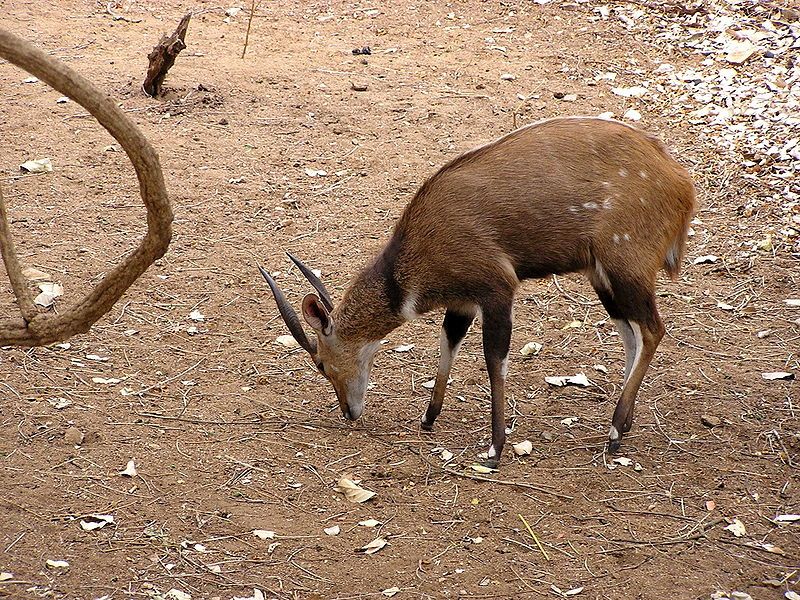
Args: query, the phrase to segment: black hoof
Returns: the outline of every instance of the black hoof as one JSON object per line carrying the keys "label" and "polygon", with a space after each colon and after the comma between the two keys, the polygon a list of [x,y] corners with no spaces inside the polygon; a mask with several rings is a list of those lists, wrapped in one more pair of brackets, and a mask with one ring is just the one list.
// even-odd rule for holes
{"label": "black hoof", "polygon": [[497,459],[487,459],[482,463],[484,467],[495,470],[497,470],[499,466],[499,460]]}
{"label": "black hoof", "polygon": [[616,453],[620,448],[621,444],[621,440],[617,439],[613,439],[615,440],[609,440],[608,443],[608,449],[609,453]]}
{"label": "black hoof", "polygon": [[421,429],[425,430],[426,431],[432,431],[433,429],[433,423],[428,423],[423,419],[420,424]]}

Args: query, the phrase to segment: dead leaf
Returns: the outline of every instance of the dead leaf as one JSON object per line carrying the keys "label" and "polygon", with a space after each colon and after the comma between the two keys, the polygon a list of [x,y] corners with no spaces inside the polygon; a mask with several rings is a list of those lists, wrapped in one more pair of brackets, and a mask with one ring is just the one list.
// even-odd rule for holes
{"label": "dead leaf", "polygon": [[762,378],[769,381],[774,380],[791,380],[795,379],[795,374],[791,372],[768,372],[766,373],[762,373]]}
{"label": "dead leaf", "polygon": [[201,313],[198,309],[194,309],[188,316],[189,319],[196,322],[201,322],[205,321],[205,318],[202,312]]}
{"label": "dead leaf", "polygon": [[470,466],[471,469],[478,473],[485,474],[489,474],[497,471],[498,470],[477,463]]}
{"label": "dead leaf", "polygon": [[569,385],[574,385],[584,387],[588,387],[592,385],[584,373],[579,373],[573,376],[559,376],[545,377],[545,382],[556,387],[563,387]]}
{"label": "dead leaf", "polygon": [[726,55],[726,59],[729,63],[736,64],[741,64],[747,61],[759,48],[747,40],[732,40],[727,45],[725,49]]}
{"label": "dead leaf", "polygon": [[65,398],[59,397],[53,398],[48,398],[48,402],[51,406],[57,410],[62,410],[67,407],[71,406],[74,403],[70,400]]}
{"label": "dead leaf", "polygon": [[119,472],[119,475],[127,477],[135,477],[138,473],[136,469],[134,459],[130,459],[127,463],[125,469]]}
{"label": "dead leaf", "polygon": [[755,247],[760,250],[767,252],[772,252],[773,248],[773,235],[770,233],[768,233],[763,240],[760,241],[755,244]]}
{"label": "dead leaf", "polygon": [[732,523],[725,527],[724,529],[729,531],[736,537],[744,537],[747,533],[745,526],[738,518],[734,518]]}
{"label": "dead leaf", "polygon": [[53,171],[53,166],[50,158],[37,159],[29,160],[20,165],[20,170],[30,173],[35,174],[47,173]]}
{"label": "dead leaf", "polygon": [[373,554],[379,551],[386,546],[389,542],[384,538],[380,537],[373,540],[364,546],[356,550],[358,552],[362,552],[366,554]]}
{"label": "dead leaf", "polygon": [[301,346],[295,339],[292,335],[281,335],[275,339],[275,342],[285,347],[290,348],[297,348]]}
{"label": "dead leaf", "polygon": [[396,587],[389,588],[382,591],[382,595],[386,596],[387,597],[392,597],[394,596],[401,591],[400,588]]}
{"label": "dead leaf", "polygon": [[105,514],[92,514],[94,515],[89,515],[80,521],[81,528],[85,531],[91,531],[103,528],[107,525],[115,523],[113,515]]}
{"label": "dead leaf", "polygon": [[415,347],[415,344],[404,344],[406,345],[401,345],[394,348],[393,351],[399,353],[403,353],[408,352]]}
{"label": "dead leaf", "polygon": [[337,483],[335,490],[336,491],[343,494],[347,500],[353,503],[362,503],[368,501],[377,494],[373,491],[367,490],[361,487],[348,478],[342,477]]}
{"label": "dead leaf", "polygon": [[103,385],[110,385],[122,382],[120,379],[114,378],[93,377],[92,380],[95,383]]}
{"label": "dead leaf", "polygon": [[[428,389],[433,389],[435,385],[435,379],[431,379],[431,380],[425,382],[421,384],[422,387]],[[449,385],[453,380],[452,378],[448,378],[447,385]]]}
{"label": "dead leaf", "polygon": [[263,540],[274,539],[276,536],[276,532],[268,530],[263,530],[257,529],[253,530],[253,534],[257,537]]}
{"label": "dead leaf", "polygon": [[712,263],[716,263],[719,259],[716,255],[705,255],[697,257],[693,260],[693,264],[697,265],[702,264]]}
{"label": "dead leaf", "polygon": [[786,299],[785,302],[788,306],[795,307],[800,307],[800,299]]}
{"label": "dead leaf", "polygon": [[539,354],[543,347],[542,343],[534,342],[529,342],[524,345],[520,351],[520,354],[524,356],[531,356]]}
{"label": "dead leaf", "polygon": [[60,284],[49,282],[46,282],[38,284],[41,293],[36,296],[34,303],[39,306],[46,308],[52,306],[55,299],[63,295],[63,288]]}
{"label": "dead leaf", "polygon": [[438,447],[440,448],[433,448],[431,451],[432,454],[440,456],[442,460],[446,462],[450,460],[454,457],[453,453],[448,450],[444,448]]}
{"label": "dead leaf", "polygon": [[633,464],[633,460],[629,458],[625,457],[617,457],[613,459],[612,458],[612,463],[617,464],[623,466],[632,466]]}
{"label": "dead leaf", "polygon": [[579,421],[579,417],[575,416],[577,417],[568,417],[561,420],[560,423],[568,427]]}
{"label": "dead leaf", "polygon": [[525,440],[523,441],[512,445],[513,451],[515,455],[520,456],[530,455],[532,451],[532,442],[529,440]]}
{"label": "dead leaf", "polygon": [[330,536],[334,536],[339,535],[340,531],[341,531],[339,526],[338,525],[334,525],[323,530],[326,535]]}
{"label": "dead leaf", "polygon": [[776,516],[774,520],[781,523],[789,523],[800,522],[800,514],[785,514]]}
{"label": "dead leaf", "polygon": [[733,311],[735,307],[731,305],[723,302],[719,301],[716,306],[722,310],[729,311]]}
{"label": "dead leaf", "polygon": [[627,97],[640,98],[647,94],[650,91],[646,88],[641,86],[635,86],[626,88],[622,87],[615,87],[611,89],[612,93],[619,96],[623,97]]}
{"label": "dead leaf", "polygon": [[48,559],[46,562],[46,566],[49,568],[69,568],[69,563],[65,560],[54,560]]}
{"label": "dead leaf", "polygon": [[786,555],[785,551],[781,548],[775,545],[770,543],[754,542],[748,542],[747,545],[754,548],[758,548],[763,550],[767,552],[779,555],[784,556]]}
{"label": "dead leaf", "polygon": [[382,524],[383,523],[379,521],[374,519],[367,519],[365,520],[361,521],[357,524],[360,526],[369,527],[376,527]]}

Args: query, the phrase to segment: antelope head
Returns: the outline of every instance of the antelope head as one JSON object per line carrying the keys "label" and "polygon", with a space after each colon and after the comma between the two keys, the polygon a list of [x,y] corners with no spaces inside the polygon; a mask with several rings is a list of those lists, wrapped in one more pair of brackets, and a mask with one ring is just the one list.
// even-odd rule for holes
{"label": "antelope head", "polygon": [[317,337],[309,339],[297,314],[268,272],[259,265],[259,269],[271,289],[280,313],[294,339],[308,352],[317,368],[331,383],[337,396],[342,415],[348,420],[354,421],[361,417],[364,407],[364,401],[369,375],[379,343],[347,340],[338,334],[334,307],[325,285],[305,264],[287,252],[290,258],[319,294],[307,294],[302,301],[301,311],[305,321],[314,331]]}

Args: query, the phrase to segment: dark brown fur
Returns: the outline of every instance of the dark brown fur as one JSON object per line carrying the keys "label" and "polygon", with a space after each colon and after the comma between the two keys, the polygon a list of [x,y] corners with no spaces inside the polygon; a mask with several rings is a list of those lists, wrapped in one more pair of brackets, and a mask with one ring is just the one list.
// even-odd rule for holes
{"label": "dark brown fur", "polygon": [[[465,153],[441,168],[420,187],[396,224],[391,240],[375,260],[355,279],[335,312],[342,337],[352,335],[365,340],[379,339],[404,321],[397,314],[406,292],[418,291],[417,313],[464,302],[479,303],[501,286],[514,289],[521,280],[588,269],[599,259],[609,274],[620,273],[619,286],[654,285],[657,270],[667,267],[666,258],[673,246],[679,251],[669,274],[674,277],[682,260],[688,223],[694,212],[694,188],[690,177],[656,138],[613,120],[569,118],[545,121],[514,132],[490,144]],[[596,202],[598,209],[584,208],[586,202]],[[605,199],[611,198],[611,209],[602,208]],[[646,181],[639,176],[640,170],[648,174]],[[619,175],[620,168],[627,171],[625,178]],[[376,284],[381,291],[375,299]]]}

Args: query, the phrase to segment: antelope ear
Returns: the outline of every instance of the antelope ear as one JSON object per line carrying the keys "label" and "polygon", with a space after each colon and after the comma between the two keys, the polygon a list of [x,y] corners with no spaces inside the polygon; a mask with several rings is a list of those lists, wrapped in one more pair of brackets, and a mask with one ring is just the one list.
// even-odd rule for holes
{"label": "antelope ear", "polygon": [[305,320],[316,332],[327,336],[332,333],[333,326],[333,322],[327,309],[319,298],[314,294],[308,294],[303,298],[302,305],[302,313]]}

